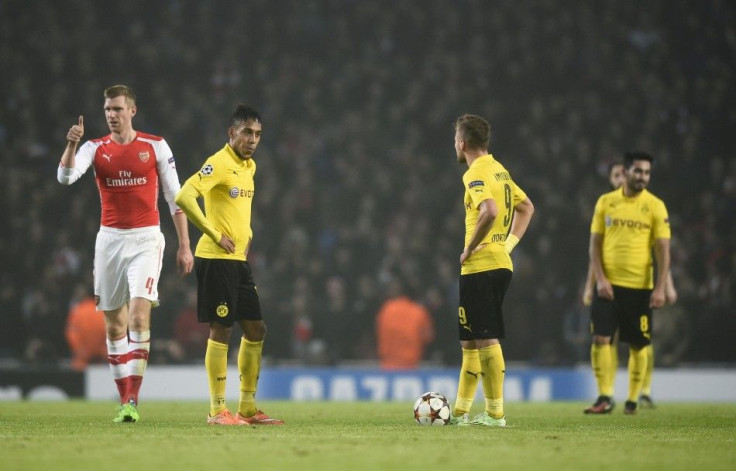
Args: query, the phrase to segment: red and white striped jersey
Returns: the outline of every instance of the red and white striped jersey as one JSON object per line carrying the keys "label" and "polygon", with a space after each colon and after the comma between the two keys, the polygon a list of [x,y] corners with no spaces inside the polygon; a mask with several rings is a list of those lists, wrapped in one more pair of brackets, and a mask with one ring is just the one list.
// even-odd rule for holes
{"label": "red and white striped jersey", "polygon": [[172,215],[179,210],[174,201],[180,186],[172,151],[164,139],[158,136],[137,132],[135,139],[127,145],[121,145],[113,141],[110,135],[88,141],[80,147],[76,155],[74,168],[59,167],[57,177],[60,183],[68,185],[76,182],[92,165],[101,199],[101,226],[123,229],[158,226],[160,222],[158,207],[158,192],[160,180],[165,200],[169,205]]}

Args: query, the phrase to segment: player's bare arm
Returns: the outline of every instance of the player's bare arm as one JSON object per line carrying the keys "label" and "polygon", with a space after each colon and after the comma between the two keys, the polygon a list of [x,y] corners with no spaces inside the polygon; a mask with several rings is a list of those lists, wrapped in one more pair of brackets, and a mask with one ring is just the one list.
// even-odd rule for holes
{"label": "player's bare arm", "polygon": [[666,296],[667,275],[670,273],[670,239],[656,239],[654,245],[654,253],[658,271],[661,275],[657,277],[657,280],[651,296],[650,305],[653,309],[661,307],[665,304]]}
{"label": "player's bare arm", "polygon": [[176,257],[177,263],[177,269],[181,277],[188,275],[193,269],[193,256],[191,250],[186,215],[182,212],[177,211],[172,217],[177,234],[179,244]]}
{"label": "player's bare arm", "polygon": [[529,225],[534,212],[534,207],[529,198],[526,198],[514,207],[514,216],[511,225],[509,234],[506,241],[506,249],[508,253],[511,253],[513,249],[518,243],[524,235]]}
{"label": "player's bare arm", "polygon": [[460,257],[461,266],[466,261],[489,232],[498,213],[498,208],[494,199],[486,199],[481,202],[479,206],[479,215],[475,230],[468,244],[464,249]]}
{"label": "player's bare arm", "polygon": [[665,290],[665,300],[666,304],[671,305],[676,303],[678,299],[678,293],[675,287],[672,275],[672,271],[670,270],[667,275],[666,285]]}
{"label": "player's bare arm", "polygon": [[583,292],[582,301],[584,306],[589,306],[592,302],[593,291],[595,284],[595,277],[592,265],[592,263],[589,263],[588,270],[585,283]]}
{"label": "player's bare arm", "polygon": [[61,166],[68,168],[74,168],[76,151],[79,144],[84,135],[84,131],[83,116],[80,115],[78,119],[78,123],[72,126],[69,130],[66,137],[66,146],[61,158]]}
{"label": "player's bare arm", "polygon": [[594,275],[596,282],[597,295],[603,299],[612,300],[614,299],[613,287],[603,272],[602,259],[602,252],[603,234],[591,233],[590,239],[589,250],[590,261],[592,265]]}

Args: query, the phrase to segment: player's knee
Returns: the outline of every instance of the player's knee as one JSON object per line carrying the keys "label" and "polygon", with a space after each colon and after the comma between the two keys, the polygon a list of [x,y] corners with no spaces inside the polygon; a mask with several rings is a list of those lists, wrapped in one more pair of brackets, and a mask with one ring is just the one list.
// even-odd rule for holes
{"label": "player's knee", "polygon": [[243,328],[244,334],[246,339],[252,342],[258,342],[264,340],[267,330],[265,322],[261,321],[247,321],[243,323]]}
{"label": "player's knee", "polygon": [[232,326],[228,326],[214,322],[210,322],[210,334],[209,338],[216,342],[227,344],[230,338],[232,330]]}

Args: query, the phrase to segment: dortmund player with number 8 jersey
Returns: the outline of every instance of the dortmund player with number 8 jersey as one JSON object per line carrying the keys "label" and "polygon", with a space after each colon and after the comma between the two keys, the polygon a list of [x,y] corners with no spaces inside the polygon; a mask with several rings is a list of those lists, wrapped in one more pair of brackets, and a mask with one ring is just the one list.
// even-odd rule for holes
{"label": "dortmund player with number 8 jersey", "polygon": [[[478,116],[465,114],[455,122],[455,148],[458,162],[468,164],[468,169],[463,176],[465,217],[465,246],[460,258],[461,269],[458,318],[459,336],[462,349],[462,360],[457,397],[450,422],[455,425],[481,425],[502,427],[506,425],[503,403],[503,387],[505,364],[499,340],[505,336],[502,308],[504,297],[510,282],[513,268],[510,253],[524,234],[530,222],[534,209],[533,205],[522,189],[513,181],[508,171],[488,151],[490,139],[490,126],[486,120]],[[468,416],[480,378],[482,381],[486,410],[470,421]]]}
{"label": "dortmund player with number 8 jersey", "polygon": [[[611,370],[611,338],[618,328],[621,341],[630,344],[629,369],[629,389],[624,414],[634,414],[647,367],[647,347],[651,342],[652,309],[664,306],[667,275],[670,269],[670,230],[667,210],[664,202],[646,190],[651,174],[653,158],[644,152],[630,152],[625,155],[624,163],[625,181],[621,188],[602,195],[596,203],[591,228],[589,252],[596,281],[596,295],[593,299],[591,311],[593,340],[591,351],[591,362],[599,392],[596,402],[583,411],[588,414],[606,414],[613,409]],[[658,276],[654,282],[652,251],[656,262]]]}

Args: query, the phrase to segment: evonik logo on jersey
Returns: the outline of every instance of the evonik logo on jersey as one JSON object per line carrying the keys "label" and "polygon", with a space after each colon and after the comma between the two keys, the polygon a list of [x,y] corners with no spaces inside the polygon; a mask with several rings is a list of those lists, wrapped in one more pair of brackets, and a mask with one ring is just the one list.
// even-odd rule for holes
{"label": "evonik logo on jersey", "polygon": [[639,230],[647,230],[651,228],[651,225],[645,222],[625,219],[606,217],[605,222],[606,227],[622,227],[634,229]]}
{"label": "evonik logo on jersey", "polygon": [[237,187],[233,187],[229,192],[229,194],[231,198],[244,197],[252,197],[254,193],[254,190],[250,190],[240,189]]}

